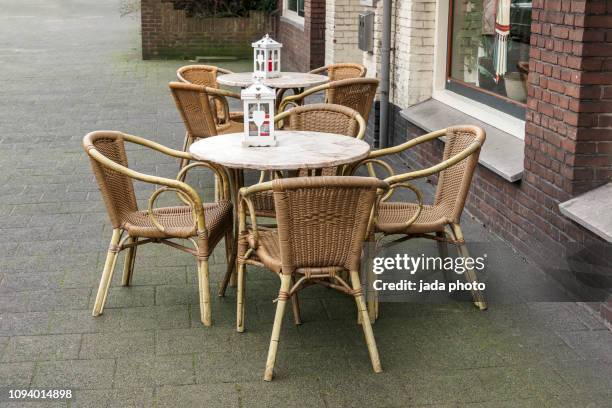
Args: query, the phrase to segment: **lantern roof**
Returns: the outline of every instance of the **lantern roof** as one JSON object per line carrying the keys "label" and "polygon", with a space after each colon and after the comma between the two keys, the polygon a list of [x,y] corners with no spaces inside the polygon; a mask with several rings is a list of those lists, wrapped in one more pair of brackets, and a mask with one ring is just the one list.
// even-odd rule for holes
{"label": "lantern roof", "polygon": [[281,48],[282,44],[276,41],[269,36],[269,34],[266,34],[263,38],[257,41],[252,43],[252,47],[255,48],[272,49]]}
{"label": "lantern roof", "polygon": [[247,88],[241,91],[241,98],[258,99],[263,99],[261,98],[270,99],[275,99],[276,94],[274,90],[268,87],[259,81],[259,79],[255,77],[254,79],[254,83]]}

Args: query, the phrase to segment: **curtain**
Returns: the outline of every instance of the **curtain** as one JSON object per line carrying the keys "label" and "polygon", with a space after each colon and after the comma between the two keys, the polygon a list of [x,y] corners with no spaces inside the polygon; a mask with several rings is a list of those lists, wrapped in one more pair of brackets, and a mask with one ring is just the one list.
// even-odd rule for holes
{"label": "curtain", "polygon": [[497,6],[495,22],[495,43],[493,53],[493,57],[495,73],[495,81],[498,82],[505,74],[507,70],[507,52],[508,38],[510,30],[510,10],[511,0],[497,0]]}

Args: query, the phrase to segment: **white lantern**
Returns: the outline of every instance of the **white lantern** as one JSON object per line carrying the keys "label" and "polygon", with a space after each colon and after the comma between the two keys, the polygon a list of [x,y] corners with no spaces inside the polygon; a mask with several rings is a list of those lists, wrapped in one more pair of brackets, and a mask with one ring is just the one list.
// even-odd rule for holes
{"label": "white lantern", "polygon": [[274,132],[274,111],[276,94],[274,90],[263,85],[256,76],[252,85],[241,91],[241,98],[243,102],[244,112],[244,131],[242,145],[246,147],[249,146],[276,146],[277,142]]}
{"label": "white lantern", "polygon": [[266,34],[262,39],[251,44],[254,50],[254,63],[253,71],[255,76],[265,79],[279,77],[281,70],[281,52],[282,44],[279,43],[271,38]]}

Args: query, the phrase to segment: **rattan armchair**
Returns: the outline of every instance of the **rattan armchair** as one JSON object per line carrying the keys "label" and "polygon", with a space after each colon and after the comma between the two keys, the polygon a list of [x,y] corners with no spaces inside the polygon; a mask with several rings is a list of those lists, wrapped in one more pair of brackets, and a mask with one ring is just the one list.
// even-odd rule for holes
{"label": "rattan armchair", "polygon": [[209,65],[188,65],[182,67],[177,70],[177,77],[179,81],[192,84],[216,88],[219,88],[217,80],[218,73],[225,74],[230,74],[232,71],[215,66]]}
{"label": "rattan armchair", "polygon": [[[186,133],[183,151],[187,151],[189,147],[196,139],[243,131],[243,112],[230,112],[227,98],[232,98],[240,100],[240,95],[232,92],[205,86],[172,81],[169,85],[178,110],[186,128]],[[223,115],[218,115],[217,110],[213,109],[215,102],[223,105]],[[182,158],[180,168],[187,166],[189,158]]]}
{"label": "rattan armchair", "polygon": [[[336,63],[314,69],[308,72],[311,74],[327,75],[330,82],[335,81],[354,78],[361,78],[365,77],[367,70],[365,66],[357,63]],[[282,100],[287,89],[279,89],[277,97]],[[303,88],[293,90],[295,94],[303,92]]]}
{"label": "rattan armchair", "polygon": [[[456,244],[460,257],[468,258],[469,254],[460,225],[460,221],[474,171],[477,164],[481,147],[485,140],[485,133],[481,128],[474,126],[456,126],[433,132],[416,138],[397,146],[371,152],[368,158],[353,168],[366,163],[371,175],[375,175],[374,167],[381,164],[391,175],[384,179],[391,187],[391,193],[394,189],[404,187],[413,190],[417,196],[419,203],[399,202],[388,202],[389,195],[385,196],[379,206],[378,218],[372,233],[384,236],[402,234],[401,240],[408,238],[425,238],[437,240],[441,257],[447,257],[447,243]],[[401,152],[440,137],[445,137],[445,144],[442,162],[426,169],[395,175],[389,165],[382,161],[383,157]],[[427,177],[439,174],[435,198],[432,205],[423,205],[420,193],[409,181]],[[487,306],[484,294],[475,289],[472,294],[474,304],[481,310],[485,310]],[[368,301],[371,318],[377,317],[377,302],[369,296]],[[467,269],[464,274],[467,281],[478,282],[474,269]]]}
{"label": "rattan armchair", "polygon": [[355,110],[361,115],[366,123],[367,123],[379,82],[376,78],[353,78],[351,79],[345,79],[331,82],[311,88],[297,95],[288,96],[284,98],[279,106],[279,112],[285,111],[288,107],[302,105],[306,97],[322,91],[325,91],[325,102],[327,103],[345,106]]}
{"label": "rattan armchair", "polygon": [[366,67],[361,64],[355,63],[336,63],[314,69],[308,73],[315,74],[327,74],[330,81],[335,81],[353,78],[362,78],[366,76],[367,72]]}
{"label": "rattan armchair", "polygon": [[[280,123],[284,122],[284,130],[298,130],[335,133],[363,139],[366,128],[365,122],[359,113],[349,108],[338,105],[328,104],[312,104],[298,107],[282,113],[275,117],[275,122]],[[276,214],[272,192],[268,190],[252,194],[251,199],[254,204],[253,208],[257,216],[274,218]],[[343,172],[344,168],[331,167],[331,168],[308,170],[300,170],[296,175],[302,176],[335,175]],[[266,177],[273,179],[278,176],[278,172],[261,172],[260,182],[265,181]],[[228,282],[224,281],[219,288],[219,295],[224,297]]]}
{"label": "rattan armchair", "polygon": [[[377,201],[388,189],[387,183],[370,177],[304,177],[279,179],[241,189],[239,207],[239,231],[237,313],[237,332],[245,331],[245,283],[246,265],[254,265],[268,269],[279,276],[281,284],[277,300],[277,306],[266,365],[264,378],[267,382],[272,379],[282,322],[287,300],[292,299],[297,322],[299,319],[299,309],[296,296],[298,291],[312,284],[322,284],[350,295],[354,297],[362,325],[372,365],[375,372],[382,371],[377,349],[363,295],[359,274],[363,242],[373,221]],[[273,191],[277,218],[277,228],[258,227],[251,198],[255,194],[265,191]],[[250,224],[247,224],[247,208],[250,215]]]}
{"label": "rattan armchair", "polygon": [[[189,165],[183,169],[182,174],[199,165],[213,171],[220,181],[221,199],[213,203],[202,203],[200,196],[192,187],[182,181],[143,174],[129,168],[124,142],[129,142],[144,146],[175,157],[190,158],[189,154],[171,149],[140,137],[113,131],[98,131],[87,134],[82,141],[88,155],[113,227],[113,232],[93,310],[94,317],[100,315],[103,311],[119,251],[127,250],[123,272],[122,284],[126,286],[131,284],[137,246],[152,242],[165,244],[192,254],[197,257],[201,321],[208,326],[212,323],[211,314],[208,259],[217,243],[224,237],[226,242],[227,274],[231,274],[234,262],[233,223],[232,206],[229,196],[228,178],[224,171],[212,163],[200,162]],[[150,196],[147,210],[139,210],[134,191],[133,180],[162,186]],[[184,204],[179,206],[154,208],[155,201],[164,192],[174,192]],[[193,248],[177,243],[173,239],[189,240]]]}

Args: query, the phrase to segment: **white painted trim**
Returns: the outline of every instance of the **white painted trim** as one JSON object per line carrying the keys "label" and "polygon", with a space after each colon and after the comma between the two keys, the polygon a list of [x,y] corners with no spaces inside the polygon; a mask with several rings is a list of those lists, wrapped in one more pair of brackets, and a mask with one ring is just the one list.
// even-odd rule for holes
{"label": "white painted trim", "polygon": [[299,25],[304,26],[304,23],[305,19],[303,16],[299,16],[297,12],[289,9],[287,5],[288,1],[287,0],[283,0],[283,4],[282,17],[283,17]]}
{"label": "white painted trim", "polygon": [[448,33],[449,0],[438,0],[436,3],[436,26],[434,42],[434,57],[433,88],[432,97],[481,121],[523,140],[525,133],[525,121],[454,92],[445,89],[447,53],[448,49],[447,37]]}
{"label": "white painted trim", "polygon": [[525,121],[481,103],[451,91],[445,90],[434,90],[433,94],[433,98],[500,130],[523,140],[525,136]]}

